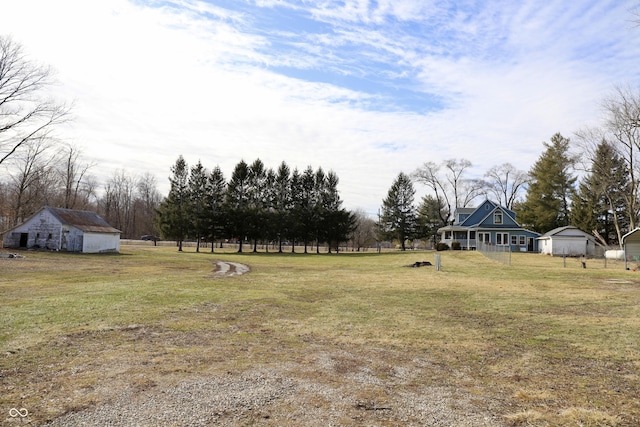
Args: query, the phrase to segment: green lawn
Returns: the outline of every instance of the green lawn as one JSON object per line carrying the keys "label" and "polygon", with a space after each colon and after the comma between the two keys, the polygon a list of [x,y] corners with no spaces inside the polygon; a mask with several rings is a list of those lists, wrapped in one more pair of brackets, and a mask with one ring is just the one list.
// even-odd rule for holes
{"label": "green lawn", "polygon": [[[256,254],[176,252],[176,248],[123,246],[121,255],[81,255],[29,252],[21,259],[0,259],[0,421],[5,419],[10,407],[29,408],[31,422],[40,423],[65,413],[106,402],[121,389],[135,387],[143,390],[188,376],[286,364],[302,367],[314,353],[348,350],[353,365],[364,365],[384,383],[392,366],[410,368],[420,361],[431,366],[429,374],[413,378],[410,383],[384,385],[386,391],[400,392],[411,387],[449,385],[474,397],[473,404],[480,410],[498,412],[507,425],[640,426],[640,273],[624,270],[623,264],[589,260],[585,270],[577,260],[518,253],[512,255],[512,266],[503,266],[475,252],[442,252],[442,272],[433,267],[407,268],[416,261],[434,261],[434,252],[310,254]],[[216,259],[248,264],[252,271],[242,276],[221,278],[214,274]],[[369,396],[377,391],[353,390]]]}

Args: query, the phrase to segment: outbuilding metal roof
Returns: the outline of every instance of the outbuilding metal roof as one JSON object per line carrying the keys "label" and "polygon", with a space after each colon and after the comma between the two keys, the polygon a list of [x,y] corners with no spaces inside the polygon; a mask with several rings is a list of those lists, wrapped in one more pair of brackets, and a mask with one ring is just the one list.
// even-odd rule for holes
{"label": "outbuilding metal roof", "polygon": [[90,211],[76,210],[60,208],[44,207],[50,212],[63,224],[75,227],[85,232],[106,233],[121,233],[121,231],[111,226],[101,217],[97,213]]}

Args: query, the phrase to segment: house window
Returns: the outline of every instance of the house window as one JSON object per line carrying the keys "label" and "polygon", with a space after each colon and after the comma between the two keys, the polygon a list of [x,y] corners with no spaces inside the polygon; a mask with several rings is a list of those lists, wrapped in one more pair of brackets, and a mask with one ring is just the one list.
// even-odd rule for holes
{"label": "house window", "polygon": [[523,235],[519,236],[519,244],[523,246],[525,245],[525,238],[527,238]]}
{"label": "house window", "polygon": [[509,237],[508,233],[496,233],[496,245],[508,245],[509,243]]}
{"label": "house window", "polygon": [[495,212],[494,215],[494,224],[502,224],[503,222],[502,212]]}
{"label": "house window", "polygon": [[517,243],[517,237],[519,236],[513,235],[511,237],[511,243],[512,245],[516,245]]}
{"label": "house window", "polygon": [[483,243],[488,244],[490,243],[490,233],[480,232],[478,234],[478,241]]}

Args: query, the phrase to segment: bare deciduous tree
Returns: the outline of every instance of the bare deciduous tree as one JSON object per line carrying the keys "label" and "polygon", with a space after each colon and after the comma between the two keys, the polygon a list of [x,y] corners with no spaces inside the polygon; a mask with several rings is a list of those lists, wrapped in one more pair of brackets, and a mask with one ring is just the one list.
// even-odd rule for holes
{"label": "bare deciduous tree", "polygon": [[517,200],[520,193],[525,186],[529,178],[528,173],[524,171],[519,170],[509,162],[498,166],[494,166],[485,173],[485,178],[487,178],[486,186],[489,191],[495,196],[498,203],[509,209],[513,209],[513,205]]}
{"label": "bare deciduous tree", "polygon": [[637,158],[640,153],[640,90],[635,90],[628,86],[624,87],[615,87],[613,94],[603,100],[604,121],[602,126],[583,129],[576,133],[578,145],[580,149],[585,170],[590,170],[596,157],[597,148],[603,141],[609,144],[626,164],[628,179],[628,189],[623,196],[629,223],[629,230],[632,230],[640,224],[640,167]]}
{"label": "bare deciduous tree", "polygon": [[157,187],[157,178],[147,171],[137,180],[136,189],[136,205],[139,205],[136,209],[136,228],[140,235],[150,235],[157,236],[158,232],[155,225],[155,219],[156,211],[161,201],[162,197]]}
{"label": "bare deciduous tree", "polygon": [[12,217],[11,222],[12,226],[17,224],[33,213],[43,205],[47,204],[55,194],[49,190],[56,187],[56,180],[54,169],[56,158],[51,152],[52,145],[51,140],[44,138],[34,139],[27,142],[21,151],[13,160],[13,167],[10,172],[10,192]]}
{"label": "bare deciduous tree", "polygon": [[105,192],[100,204],[101,211],[106,221],[116,228],[122,231],[123,238],[131,238],[137,233],[134,229],[134,223],[135,213],[133,204],[135,187],[135,179],[129,175],[123,170],[117,170],[107,182],[105,186]]}
{"label": "bare deciduous tree", "polygon": [[27,59],[21,46],[5,36],[0,36],[0,165],[12,157],[30,141],[48,137],[52,128],[68,119],[69,108],[46,97],[46,89],[53,84],[51,68],[41,66]]}
{"label": "bare deciduous tree", "polygon": [[91,182],[88,178],[87,173],[96,163],[81,163],[81,151],[75,146],[69,144],[61,151],[58,172],[60,178],[61,190],[61,206],[68,209],[86,208],[89,202],[89,198],[93,196],[94,189]]}
{"label": "bare deciduous tree", "polygon": [[628,197],[628,203],[630,226],[631,231],[639,223],[640,201],[638,197],[640,193],[639,170],[635,160],[640,148],[640,91],[634,90],[629,87],[615,87],[615,93],[602,103],[606,114],[605,129],[612,137],[607,139],[613,143],[614,147],[618,147],[618,153],[626,153],[624,157],[627,162],[629,175],[630,193]]}
{"label": "bare deciduous tree", "polygon": [[[433,162],[427,162],[420,168],[415,171],[412,175],[416,181],[425,185],[431,189],[435,198],[444,209],[438,212],[441,214],[442,225],[447,225],[451,219],[456,208],[468,206],[474,199],[483,194],[485,186],[482,180],[465,178],[465,173],[472,165],[471,161],[464,159],[448,159],[439,165]],[[444,172],[440,171],[444,168]]]}
{"label": "bare deciduous tree", "polygon": [[368,217],[365,211],[361,209],[358,209],[354,211],[355,222],[354,229],[350,236],[352,248],[359,252],[363,248],[372,246],[376,241],[376,224],[374,219]]}

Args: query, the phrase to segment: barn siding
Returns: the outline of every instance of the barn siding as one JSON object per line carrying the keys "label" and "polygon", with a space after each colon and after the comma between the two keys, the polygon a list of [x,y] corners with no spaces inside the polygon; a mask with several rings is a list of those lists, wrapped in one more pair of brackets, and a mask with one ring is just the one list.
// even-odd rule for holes
{"label": "barn siding", "polygon": [[[26,244],[21,247],[41,249],[58,250],[72,252],[119,252],[120,246],[120,232],[107,225],[99,216],[99,222],[92,222],[97,215],[91,212],[44,208],[22,224],[6,232],[3,239],[3,246],[7,248],[20,248],[22,236],[27,235]],[[62,221],[49,210],[51,209],[60,214],[80,216],[80,220],[85,222],[73,223]],[[93,225],[94,230],[90,230]]]}
{"label": "barn siding", "polygon": [[4,247],[20,247],[20,238],[23,233],[28,233],[27,248],[43,248],[53,250],[60,249],[60,244],[62,225],[46,210],[33,217],[28,221],[15,228],[4,238]]}

